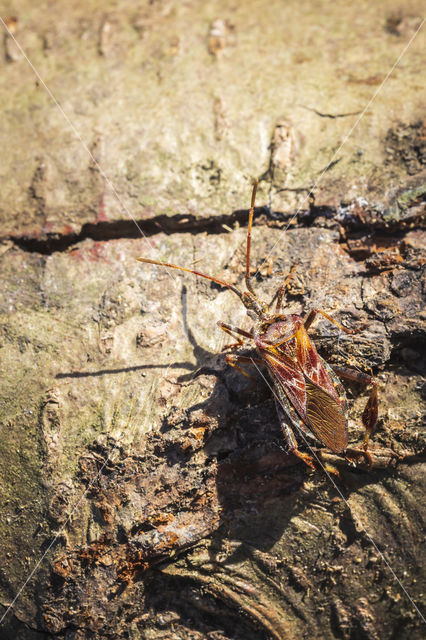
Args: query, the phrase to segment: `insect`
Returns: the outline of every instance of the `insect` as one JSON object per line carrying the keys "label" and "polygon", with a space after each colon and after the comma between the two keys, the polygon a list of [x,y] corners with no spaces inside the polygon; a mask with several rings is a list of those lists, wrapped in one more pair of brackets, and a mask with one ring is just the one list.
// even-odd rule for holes
{"label": "insect", "polygon": [[[229,346],[233,351],[244,345],[247,340],[254,342],[258,355],[257,359],[228,352],[226,362],[248,377],[253,377],[239,365],[254,363],[266,366],[272,381],[276,407],[282,431],[288,446],[288,451],[303,459],[309,466],[313,466],[311,456],[299,450],[294,432],[320,442],[333,452],[342,453],[348,446],[347,399],[339,377],[357,381],[372,388],[362,416],[365,433],[363,448],[369,460],[367,449],[370,436],[378,418],[378,403],[377,384],[372,376],[347,368],[333,368],[320,357],[308,332],[318,313],[349,335],[359,331],[348,329],[337,322],[327,313],[319,309],[312,309],[305,319],[295,314],[286,315],[282,312],[286,291],[296,265],[291,270],[269,304],[260,301],[253,288],[250,275],[251,234],[258,181],[255,180],[252,193],[246,244],[246,268],[245,277],[246,291],[216,278],[188,268],[144,258],[136,258],[141,262],[185,271],[212,281],[233,291],[240,299],[254,323],[251,332],[218,321],[218,326],[238,341]],[[276,300],[275,311],[271,310]]]}

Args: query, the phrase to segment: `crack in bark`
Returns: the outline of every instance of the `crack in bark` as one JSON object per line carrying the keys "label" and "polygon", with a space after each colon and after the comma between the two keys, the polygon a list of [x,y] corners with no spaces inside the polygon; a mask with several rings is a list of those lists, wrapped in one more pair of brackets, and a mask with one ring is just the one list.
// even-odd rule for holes
{"label": "crack in bark", "polygon": [[[37,237],[26,235],[16,235],[0,238],[0,241],[12,242],[24,251],[49,255],[55,252],[66,252],[70,247],[88,239],[99,241],[106,241],[116,239],[137,239],[141,237],[141,230],[145,237],[150,237],[162,232],[168,235],[175,233],[190,233],[197,234],[205,232],[212,234],[224,233],[227,226],[237,223],[241,226],[246,226],[248,218],[248,209],[234,211],[229,215],[211,216],[204,218],[198,218],[191,214],[178,214],[173,216],[161,215],[149,219],[137,220],[119,220],[84,224],[79,232],[63,234],[59,233],[52,233]],[[265,207],[257,207],[255,211],[255,217],[265,211]]]}
{"label": "crack in bark", "polygon": [[333,114],[325,113],[321,112],[314,108],[309,107],[305,105],[301,105],[302,107],[303,108],[314,113],[320,117],[324,118],[335,119],[353,116],[361,114],[361,111]]}
{"label": "crack in bark", "polygon": [[[11,235],[0,237],[0,243],[12,243],[26,252],[50,255],[56,252],[63,252],[87,239],[98,241],[105,241],[117,239],[137,239],[141,237],[141,230],[144,237],[150,237],[160,233],[168,235],[179,233],[201,234],[206,232],[210,234],[219,234],[229,231],[229,227],[235,224],[245,228],[248,221],[248,209],[238,209],[229,214],[215,215],[199,218],[191,214],[178,214],[171,216],[163,214],[148,219],[136,220],[115,220],[84,224],[79,232],[63,233],[51,233],[36,235]],[[395,234],[395,227],[399,222],[385,221],[383,217],[376,212],[376,219],[364,221],[353,213],[342,220],[337,207],[317,205],[311,200],[307,209],[295,212],[272,211],[269,206],[255,207],[254,219],[265,216],[267,226],[283,229],[282,225],[296,217],[297,223],[292,228],[314,227],[316,218],[336,219],[336,226],[344,227],[353,232],[368,228],[371,234],[378,230],[382,235]],[[401,237],[407,232],[421,226],[413,223],[405,229],[398,228]],[[280,190],[299,191],[307,190],[303,188],[297,189],[284,188]]]}

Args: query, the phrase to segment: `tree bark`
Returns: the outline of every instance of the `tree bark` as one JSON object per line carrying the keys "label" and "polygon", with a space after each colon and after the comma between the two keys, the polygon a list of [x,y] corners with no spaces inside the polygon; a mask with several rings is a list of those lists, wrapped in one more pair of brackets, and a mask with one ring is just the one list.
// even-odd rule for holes
{"label": "tree bark", "polygon": [[[424,214],[425,210],[424,29],[418,33],[387,80],[388,73],[421,24],[420,3],[405,13],[396,2],[376,2],[362,8],[341,1],[325,8],[314,2],[185,3],[155,2],[137,9],[133,3],[54,5],[47,14],[22,0],[4,35],[1,85],[3,162],[0,259],[3,278],[1,443],[0,638],[88,640],[94,638],[329,639],[421,638],[424,445],[420,429],[424,412]],[[355,367],[374,374],[379,384],[379,420],[370,446],[371,460],[361,454],[338,455],[317,446],[315,471],[286,452],[266,371],[251,367],[256,386],[226,364],[223,346],[232,341],[216,326],[218,320],[250,330],[251,322],[234,293],[208,281],[134,260],[140,256],[193,268],[233,284],[243,284],[251,176],[260,178],[252,241],[252,273],[259,296],[268,301],[297,261],[284,312],[304,315],[317,307],[359,334],[349,337],[321,318],[310,331],[320,354],[330,365]],[[358,450],[364,435],[361,419],[368,395],[358,384],[345,384],[349,402],[349,448]],[[73,128],[51,101],[40,77],[58,100]],[[12,36],[16,38],[41,76],[37,79]]]}

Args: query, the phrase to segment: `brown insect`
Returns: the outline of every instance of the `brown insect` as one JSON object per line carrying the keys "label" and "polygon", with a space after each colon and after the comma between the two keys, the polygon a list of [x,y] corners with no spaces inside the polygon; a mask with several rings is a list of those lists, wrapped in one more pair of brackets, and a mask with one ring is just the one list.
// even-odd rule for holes
{"label": "brown insect", "polygon": [[[377,421],[378,413],[377,383],[371,376],[351,369],[331,367],[321,358],[308,334],[308,330],[319,313],[347,334],[354,334],[359,331],[346,329],[320,308],[311,310],[305,319],[295,314],[283,315],[282,310],[286,290],[294,272],[293,268],[268,305],[257,297],[251,283],[250,270],[251,233],[258,180],[253,188],[248,225],[245,280],[247,291],[243,291],[231,284],[188,268],[144,258],[136,258],[141,262],[163,266],[188,272],[212,281],[233,291],[241,300],[254,322],[251,332],[221,322],[217,323],[226,333],[236,338],[237,342],[228,346],[233,349],[241,347],[246,340],[252,340],[260,357],[256,359],[245,356],[230,354],[226,356],[227,362],[248,377],[252,378],[238,363],[251,363],[265,365],[272,380],[276,406],[282,430],[290,452],[301,458],[312,467],[312,457],[299,451],[293,430],[304,438],[308,437],[318,441],[334,452],[341,453],[346,449],[348,442],[347,411],[347,401],[344,389],[338,376],[373,386],[362,417],[365,429],[364,448],[365,453],[371,433]],[[275,311],[270,310],[276,299]]]}

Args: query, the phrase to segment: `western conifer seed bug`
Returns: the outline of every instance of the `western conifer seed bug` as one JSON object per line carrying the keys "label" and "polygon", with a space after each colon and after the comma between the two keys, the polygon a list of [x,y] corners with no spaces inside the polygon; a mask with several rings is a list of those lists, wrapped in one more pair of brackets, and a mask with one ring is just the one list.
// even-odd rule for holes
{"label": "western conifer seed bug", "polygon": [[[252,378],[239,364],[260,364],[266,366],[272,380],[276,407],[283,434],[288,446],[288,451],[304,460],[309,466],[313,466],[311,456],[299,451],[294,432],[313,438],[335,453],[342,453],[348,445],[347,401],[344,389],[338,376],[373,386],[362,416],[362,421],[366,431],[363,448],[368,461],[371,457],[367,451],[369,439],[378,417],[378,404],[377,383],[370,375],[347,368],[333,368],[322,359],[307,332],[319,313],[346,333],[352,335],[359,332],[345,328],[324,311],[317,309],[311,310],[305,319],[295,314],[284,315],[282,311],[286,290],[293,274],[294,266],[268,305],[258,298],[251,283],[250,266],[251,233],[258,180],[254,181],[248,224],[246,247],[246,268],[245,277],[246,291],[212,276],[187,268],[146,258],[136,258],[141,262],[185,271],[214,282],[233,291],[246,307],[248,316],[255,321],[250,332],[218,321],[219,327],[238,341],[229,348],[234,349],[243,346],[247,340],[253,341],[259,357],[255,358],[227,353],[226,361],[248,377]],[[275,311],[271,310],[275,301]]]}

